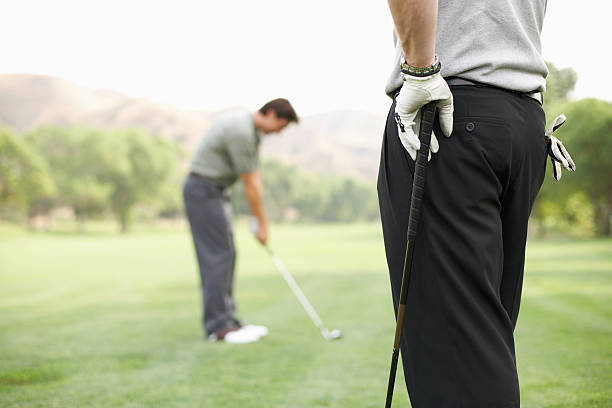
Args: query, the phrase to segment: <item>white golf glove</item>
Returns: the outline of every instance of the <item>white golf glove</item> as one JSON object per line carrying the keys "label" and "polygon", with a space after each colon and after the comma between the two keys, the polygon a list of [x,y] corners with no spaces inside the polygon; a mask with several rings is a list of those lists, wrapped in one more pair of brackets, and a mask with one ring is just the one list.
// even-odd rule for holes
{"label": "white golf glove", "polygon": [[[398,128],[398,134],[403,145],[413,160],[416,160],[416,153],[420,148],[420,142],[418,137],[420,122],[420,108],[429,102],[438,100],[437,106],[441,130],[446,137],[450,137],[453,126],[453,99],[452,94],[446,82],[439,72],[430,76],[422,77],[403,75],[404,79],[400,93],[396,96],[395,118]],[[429,159],[431,159],[431,153],[438,153],[439,145],[436,135],[432,133],[430,146]]]}
{"label": "white golf glove", "polygon": [[553,169],[553,176],[556,181],[560,181],[562,174],[561,166],[569,171],[575,171],[576,167],[570,155],[560,140],[553,135],[553,132],[557,130],[566,120],[565,115],[561,114],[556,117],[546,131],[545,136],[547,138],[548,146],[548,155],[550,156]]}

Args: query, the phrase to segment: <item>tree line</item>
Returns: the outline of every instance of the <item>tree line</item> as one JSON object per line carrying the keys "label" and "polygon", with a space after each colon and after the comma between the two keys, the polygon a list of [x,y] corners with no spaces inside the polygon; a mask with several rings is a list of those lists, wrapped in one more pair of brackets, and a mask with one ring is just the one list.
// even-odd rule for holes
{"label": "tree line", "polygon": [[[81,231],[85,230],[86,220],[114,217],[124,232],[131,226],[135,209],[152,217],[181,217],[183,212],[181,192],[183,180],[188,170],[188,155],[179,144],[136,130],[104,130],[81,126],[44,126],[22,135],[0,127],[0,217],[8,220],[23,221],[32,226],[38,218],[48,216],[58,209],[69,209]],[[359,220],[375,220],[378,215],[376,194],[371,185],[343,177],[308,174],[275,161],[264,161],[261,166],[264,179],[264,200],[270,219],[276,221],[298,221],[345,222]],[[249,214],[241,183],[237,183],[233,188],[232,202],[236,214]]]}
{"label": "tree line", "polygon": [[177,180],[178,166],[185,154],[178,145],[137,130],[105,130],[76,126],[45,126],[20,136],[5,128],[0,128],[0,214],[5,218],[16,220],[24,218],[30,223],[38,217],[46,215],[56,208],[70,208],[82,230],[87,219],[113,215],[123,231],[129,230],[134,207],[138,205],[147,206],[158,214],[176,213],[180,203],[178,195],[174,194],[172,182]]}
{"label": "tree line", "polygon": [[559,182],[553,181],[549,162],[545,180],[531,215],[538,233],[543,234],[553,231],[585,236],[594,235],[611,236],[612,216],[612,103],[606,101],[590,98],[572,101],[570,97],[577,79],[576,73],[570,68],[558,69],[552,64],[548,64],[549,74],[544,102],[544,107],[548,123],[562,112],[567,116],[567,121],[555,134],[566,146],[576,165],[576,173],[565,173]]}
{"label": "tree line", "polygon": [[[320,175],[304,172],[293,166],[288,166],[276,161],[264,161],[261,166],[261,170],[264,187],[264,204],[269,218],[276,221],[305,221],[330,222],[372,221],[379,218],[377,195],[373,183],[360,182],[350,178],[331,175]],[[232,203],[235,214],[249,214],[248,206],[244,197],[244,191],[241,183],[237,183],[232,191]]]}

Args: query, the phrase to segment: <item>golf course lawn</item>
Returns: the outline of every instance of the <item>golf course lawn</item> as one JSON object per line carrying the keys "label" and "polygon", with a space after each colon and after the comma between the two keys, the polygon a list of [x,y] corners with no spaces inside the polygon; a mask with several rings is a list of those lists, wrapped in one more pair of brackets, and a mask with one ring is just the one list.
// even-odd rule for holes
{"label": "golf course lawn", "polygon": [[[199,280],[190,236],[186,228],[138,230],[124,235],[101,231],[82,235],[67,233],[30,233],[11,227],[0,228],[0,407],[208,407],[213,408],[312,407],[383,407],[393,340],[394,324],[380,226],[376,224],[271,226],[271,246],[277,252],[330,329],[340,329],[346,337],[329,343],[322,338],[266,254],[249,235],[244,221],[237,224],[238,264],[235,291],[242,320],[270,327],[270,335],[257,344],[233,345],[205,342],[201,331]],[[518,363],[523,407],[612,407],[612,240],[566,241],[533,241],[528,242],[524,295],[516,334]],[[409,407],[400,368],[393,406]]]}

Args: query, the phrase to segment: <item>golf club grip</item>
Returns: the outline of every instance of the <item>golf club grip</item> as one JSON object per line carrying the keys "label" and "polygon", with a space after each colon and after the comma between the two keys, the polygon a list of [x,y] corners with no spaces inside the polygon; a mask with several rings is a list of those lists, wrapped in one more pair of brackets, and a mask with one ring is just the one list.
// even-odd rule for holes
{"label": "golf club grip", "polygon": [[430,149],[431,137],[435,113],[436,102],[434,101],[422,106],[419,136],[421,146],[417,153],[412,191],[408,231],[408,240],[412,241],[415,239],[421,211],[421,203],[423,196],[425,184],[426,167],[428,163],[428,158]]}

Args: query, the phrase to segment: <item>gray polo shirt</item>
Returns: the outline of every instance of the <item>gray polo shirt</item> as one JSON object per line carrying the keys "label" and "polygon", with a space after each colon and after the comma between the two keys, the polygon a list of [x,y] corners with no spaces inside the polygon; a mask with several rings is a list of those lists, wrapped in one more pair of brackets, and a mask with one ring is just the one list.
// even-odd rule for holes
{"label": "gray polo shirt", "polygon": [[244,109],[236,109],[224,114],[213,122],[205,133],[191,161],[190,171],[210,180],[223,187],[229,187],[237,180],[240,174],[253,172],[258,166],[258,156],[261,132],[255,128],[252,112]]}
{"label": "gray polo shirt", "polygon": [[[542,56],[540,38],[547,0],[467,0],[463,1],[449,0],[440,0],[439,5],[436,38],[436,53],[439,57],[442,65],[441,73],[444,78],[454,76],[520,92],[545,91],[546,79],[548,71]],[[393,70],[387,82],[385,92],[392,97],[395,90],[401,87],[403,82],[400,73],[400,65],[403,54],[400,42],[396,40],[396,50]]]}

